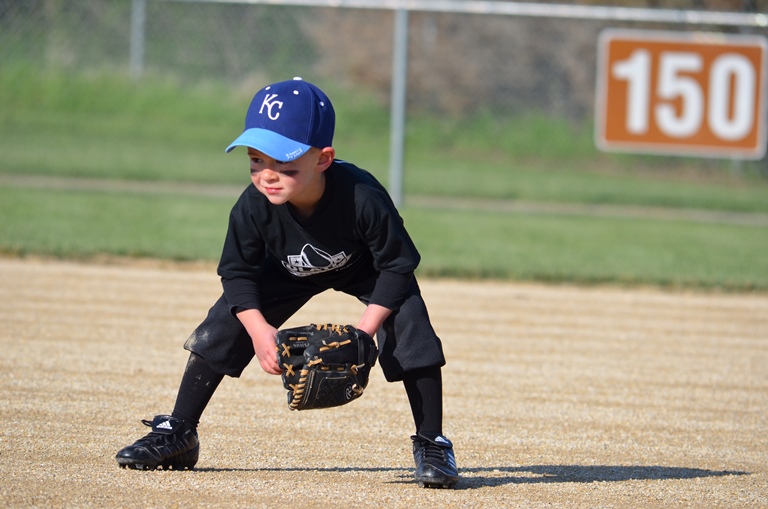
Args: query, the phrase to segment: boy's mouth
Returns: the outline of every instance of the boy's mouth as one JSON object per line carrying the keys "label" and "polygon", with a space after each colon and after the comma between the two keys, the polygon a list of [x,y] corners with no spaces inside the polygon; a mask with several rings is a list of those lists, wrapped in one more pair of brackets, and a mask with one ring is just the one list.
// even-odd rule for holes
{"label": "boy's mouth", "polygon": [[269,194],[275,194],[279,193],[281,189],[276,187],[270,187],[264,186],[264,191]]}

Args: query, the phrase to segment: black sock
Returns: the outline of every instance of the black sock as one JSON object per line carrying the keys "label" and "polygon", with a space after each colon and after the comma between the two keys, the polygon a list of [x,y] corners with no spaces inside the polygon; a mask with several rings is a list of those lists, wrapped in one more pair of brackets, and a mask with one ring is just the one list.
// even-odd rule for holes
{"label": "black sock", "polygon": [[191,353],[181,382],[172,416],[184,420],[190,425],[196,427],[204,410],[224,376],[213,371],[205,360],[195,354]]}
{"label": "black sock", "polygon": [[438,366],[415,370],[405,374],[403,381],[408,397],[412,412],[417,433],[424,432],[442,434],[442,417],[443,417],[441,368]]}

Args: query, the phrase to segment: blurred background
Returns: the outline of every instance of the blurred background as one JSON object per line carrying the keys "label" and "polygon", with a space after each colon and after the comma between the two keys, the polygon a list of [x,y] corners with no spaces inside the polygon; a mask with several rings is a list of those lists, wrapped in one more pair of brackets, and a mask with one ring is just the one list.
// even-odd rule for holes
{"label": "blurred background", "polygon": [[[605,28],[768,36],[768,0],[643,0],[611,2],[609,7],[666,14],[665,21],[638,21],[632,16],[567,16],[563,7],[601,7],[600,1],[500,3],[549,7],[540,15],[507,15],[415,9],[408,12],[402,175],[392,177],[392,111],[397,13],[385,2],[378,8],[348,7],[249,2],[140,0],[0,0],[0,214],[0,251],[11,256],[39,255],[84,258],[119,256],[216,261],[229,208],[248,179],[244,154],[223,152],[240,131],[252,93],[269,82],[300,76],[321,86],[333,99],[338,121],[335,145],[339,156],[369,170],[397,192],[403,215],[424,254],[423,273],[438,276],[696,286],[758,290],[768,288],[768,163],[764,160],[601,152],[594,144],[598,36]],[[703,23],[690,13],[718,13]]]}

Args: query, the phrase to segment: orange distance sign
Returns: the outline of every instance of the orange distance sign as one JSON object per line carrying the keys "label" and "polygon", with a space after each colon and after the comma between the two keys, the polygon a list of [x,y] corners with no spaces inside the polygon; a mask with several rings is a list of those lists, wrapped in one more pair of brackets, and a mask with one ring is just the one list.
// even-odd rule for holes
{"label": "orange distance sign", "polygon": [[766,38],[761,36],[688,33],[607,29],[599,36],[596,107],[596,144],[600,150],[750,159],[761,159],[766,151],[765,114],[766,103],[765,96]]}

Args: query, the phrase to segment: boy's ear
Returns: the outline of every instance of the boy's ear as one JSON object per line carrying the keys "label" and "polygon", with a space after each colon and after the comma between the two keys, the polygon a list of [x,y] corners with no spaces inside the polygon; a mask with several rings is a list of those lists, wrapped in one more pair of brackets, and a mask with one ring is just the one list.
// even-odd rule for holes
{"label": "boy's ear", "polygon": [[335,149],[331,147],[326,147],[321,149],[319,154],[317,168],[318,166],[319,171],[324,171],[332,164],[335,157]]}

